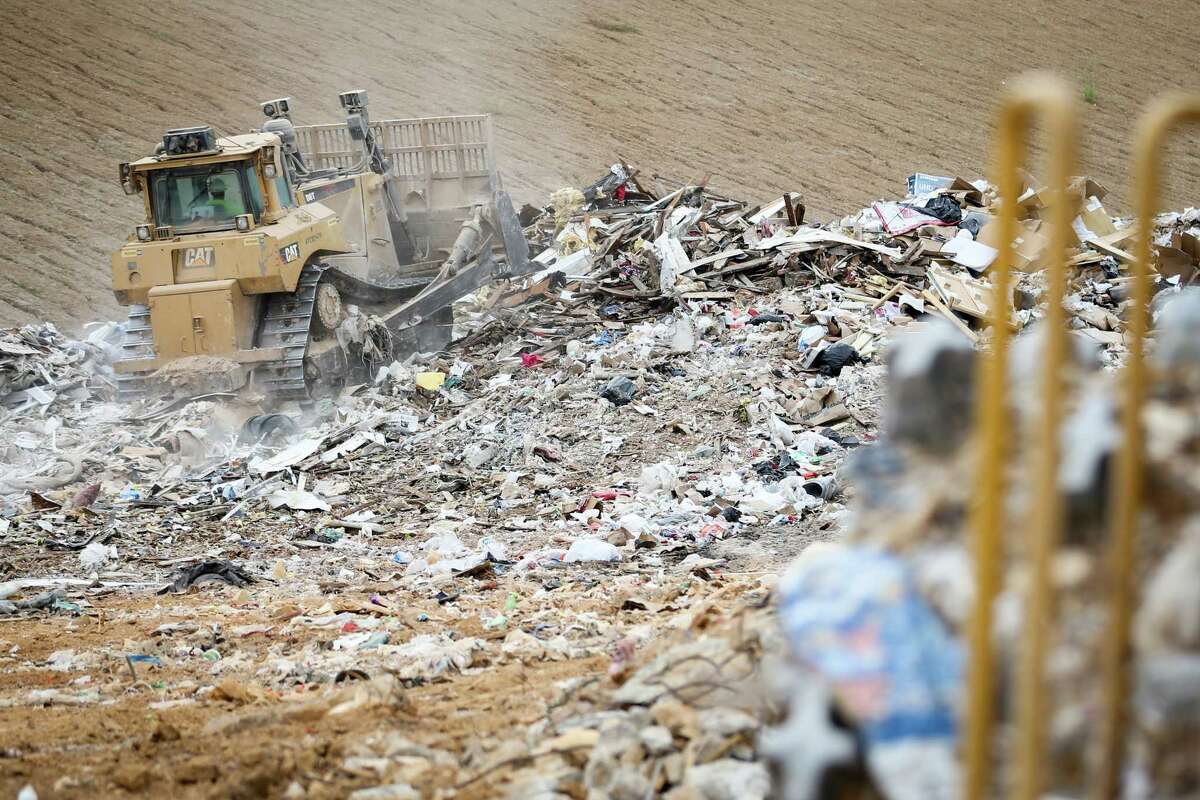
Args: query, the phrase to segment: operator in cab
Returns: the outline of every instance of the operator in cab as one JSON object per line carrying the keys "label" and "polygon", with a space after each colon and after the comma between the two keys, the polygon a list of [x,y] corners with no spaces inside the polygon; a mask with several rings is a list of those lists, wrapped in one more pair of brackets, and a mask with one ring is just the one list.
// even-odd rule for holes
{"label": "operator in cab", "polygon": [[246,213],[244,205],[240,200],[240,196],[230,197],[226,190],[226,178],[220,175],[215,175],[209,178],[208,187],[209,200],[207,205],[212,209],[213,218],[220,221],[231,219],[241,214]]}

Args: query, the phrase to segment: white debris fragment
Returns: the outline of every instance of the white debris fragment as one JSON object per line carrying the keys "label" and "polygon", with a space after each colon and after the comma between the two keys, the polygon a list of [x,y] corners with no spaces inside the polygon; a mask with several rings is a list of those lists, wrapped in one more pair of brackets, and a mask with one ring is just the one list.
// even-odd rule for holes
{"label": "white debris fragment", "polygon": [[116,545],[106,545],[94,540],[80,551],[79,557],[81,565],[86,569],[91,570],[96,569],[118,558],[118,551]]}
{"label": "white debris fragment", "polygon": [[568,549],[562,561],[570,563],[588,561],[618,561],[621,557],[619,549],[615,546],[603,540],[590,538],[575,540]]}

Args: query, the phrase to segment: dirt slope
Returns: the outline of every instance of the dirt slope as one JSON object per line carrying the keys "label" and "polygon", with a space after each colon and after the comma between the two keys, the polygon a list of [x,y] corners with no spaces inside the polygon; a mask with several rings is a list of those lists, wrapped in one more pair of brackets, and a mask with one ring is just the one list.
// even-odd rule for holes
{"label": "dirt slope", "polygon": [[[68,326],[120,314],[108,291],[107,254],[129,231],[141,212],[115,184],[115,163],[148,152],[164,128],[204,122],[235,132],[258,124],[257,101],[290,93],[302,122],[337,120],[336,91],[366,87],[376,117],[486,111],[495,115],[501,168],[518,199],[537,200],[548,190],[589,180],[613,154],[685,178],[712,172],[714,185],[765,198],[786,188],[802,191],[816,212],[844,212],[876,197],[896,195],[904,176],[914,170],[981,173],[994,102],[1006,78],[1029,68],[1050,68],[1094,89],[1097,103],[1084,109],[1084,168],[1113,189],[1110,207],[1125,207],[1132,123],[1150,94],[1172,87],[1199,89],[1194,52],[1200,21],[1185,0],[973,3],[814,3],[671,1],[645,3],[496,0],[296,2],[285,6],[205,0],[167,5],[140,0],[4,0],[0,41],[0,326],[47,318]],[[1196,202],[1200,160],[1193,137],[1172,164],[1167,200],[1174,207]]]}

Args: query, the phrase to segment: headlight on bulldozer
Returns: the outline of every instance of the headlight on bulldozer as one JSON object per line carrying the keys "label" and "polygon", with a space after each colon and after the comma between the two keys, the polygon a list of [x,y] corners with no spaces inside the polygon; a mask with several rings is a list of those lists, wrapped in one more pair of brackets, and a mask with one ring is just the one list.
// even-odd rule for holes
{"label": "headlight on bulldozer", "polygon": [[236,227],[238,231],[245,232],[251,230],[253,226],[253,216],[249,214],[245,214],[236,216]]}
{"label": "headlight on bulldozer", "polygon": [[151,241],[152,235],[151,227],[147,224],[136,225],[135,231],[137,239],[143,242]]}

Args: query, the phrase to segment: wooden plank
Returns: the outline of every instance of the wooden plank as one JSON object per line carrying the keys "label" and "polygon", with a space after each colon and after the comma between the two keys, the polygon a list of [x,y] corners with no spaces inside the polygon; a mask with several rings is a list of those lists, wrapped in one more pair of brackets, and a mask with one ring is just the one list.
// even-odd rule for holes
{"label": "wooden plank", "polygon": [[734,298],[733,292],[705,291],[703,292],[689,292],[681,293],[681,297],[685,299],[699,299],[722,300],[729,300]]}
{"label": "wooden plank", "polygon": [[648,291],[642,292],[606,286],[596,286],[597,290],[606,294],[629,299],[650,299],[658,296],[653,292]]}
{"label": "wooden plank", "polygon": [[880,307],[899,293],[905,285],[903,282],[896,282],[894,286],[871,306],[872,310],[878,309]]}
{"label": "wooden plank", "polygon": [[973,343],[977,343],[979,338],[977,334],[973,331],[952,311],[943,303],[936,293],[927,289],[923,293],[924,299],[933,306],[946,318],[955,325],[956,328],[970,339]]}
{"label": "wooden plank", "polygon": [[1087,245],[1105,254],[1113,257],[1125,263],[1133,263],[1135,259],[1131,254],[1098,239],[1087,241]]}
{"label": "wooden plank", "polygon": [[951,274],[937,267],[931,267],[927,273],[932,287],[951,310],[960,312],[977,319],[984,320],[988,314],[988,305],[987,288],[981,282],[961,276]]}
{"label": "wooden plank", "polygon": [[769,255],[729,265],[719,270],[707,274],[711,276],[724,276],[729,275],[758,267],[768,263],[773,259],[774,255]]}
{"label": "wooden plank", "polygon": [[692,261],[692,271],[699,267],[713,263],[724,258],[734,258],[748,252],[740,248],[732,248],[727,250]]}

